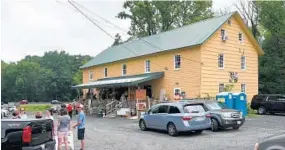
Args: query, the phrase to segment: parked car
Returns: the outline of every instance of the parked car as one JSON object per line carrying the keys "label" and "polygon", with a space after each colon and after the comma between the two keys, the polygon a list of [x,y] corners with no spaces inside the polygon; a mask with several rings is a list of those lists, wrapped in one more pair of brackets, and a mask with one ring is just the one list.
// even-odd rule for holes
{"label": "parked car", "polygon": [[20,104],[28,104],[28,100],[22,100],[21,99]]}
{"label": "parked car", "polygon": [[220,130],[218,129],[225,129],[229,128],[238,129],[243,125],[245,121],[245,117],[243,117],[243,115],[241,111],[233,109],[228,109],[224,104],[214,100],[194,100],[197,102],[203,103],[206,110],[211,116],[211,122],[212,122],[211,126],[211,130],[215,132],[218,131]]}
{"label": "parked car", "polygon": [[27,150],[40,150],[44,149],[49,150],[53,150],[55,147],[55,142],[53,139],[53,121],[48,119],[29,119],[25,120],[19,119],[4,119],[2,120],[1,121],[1,149],[4,150],[14,150],[18,149]]}
{"label": "parked car", "polygon": [[281,132],[283,133],[279,133],[268,137],[255,144],[254,150],[285,150],[285,132]]}
{"label": "parked car", "polygon": [[270,114],[279,113],[285,113],[285,95],[275,94],[261,94],[259,95],[255,95],[252,100],[251,102],[251,106],[250,107],[255,110],[257,110],[257,113],[262,115],[263,114],[272,113]]}
{"label": "parked car", "polygon": [[62,104],[57,100],[53,100],[52,99],[51,104]]}
{"label": "parked car", "polygon": [[211,124],[210,115],[206,113],[202,103],[193,102],[195,103],[190,102],[192,103],[164,103],[155,105],[144,114],[141,117],[139,121],[139,126],[142,131],[144,131],[148,129],[154,129],[163,130],[167,131],[170,136],[177,136],[179,132],[192,131],[199,133],[203,132],[202,131],[211,127]]}
{"label": "parked car", "polygon": [[1,107],[1,116],[6,117],[8,117],[9,113],[9,112],[5,107]]}
{"label": "parked car", "polygon": [[8,110],[9,112],[13,112],[17,110],[16,106],[8,106]]}

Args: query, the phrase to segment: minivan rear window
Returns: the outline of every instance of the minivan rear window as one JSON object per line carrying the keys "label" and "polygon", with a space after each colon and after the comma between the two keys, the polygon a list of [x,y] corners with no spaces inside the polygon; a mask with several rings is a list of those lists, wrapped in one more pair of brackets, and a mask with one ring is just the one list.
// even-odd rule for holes
{"label": "minivan rear window", "polygon": [[187,113],[192,113],[197,112],[202,113],[200,112],[205,112],[205,110],[203,106],[201,105],[188,105],[184,106],[184,112]]}

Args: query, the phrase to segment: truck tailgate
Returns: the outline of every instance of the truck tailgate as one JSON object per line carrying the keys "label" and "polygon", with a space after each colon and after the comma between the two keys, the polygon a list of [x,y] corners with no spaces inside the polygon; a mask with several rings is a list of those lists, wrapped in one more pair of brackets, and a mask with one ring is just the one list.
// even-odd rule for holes
{"label": "truck tailgate", "polygon": [[[44,119],[22,120],[14,119],[12,120],[8,119],[6,120],[2,120],[1,123],[1,148],[7,149],[8,148],[16,147],[33,146],[42,144],[53,140],[53,122],[52,120]],[[29,143],[25,143],[22,141],[23,129],[28,126],[32,127],[31,128],[31,140]]]}

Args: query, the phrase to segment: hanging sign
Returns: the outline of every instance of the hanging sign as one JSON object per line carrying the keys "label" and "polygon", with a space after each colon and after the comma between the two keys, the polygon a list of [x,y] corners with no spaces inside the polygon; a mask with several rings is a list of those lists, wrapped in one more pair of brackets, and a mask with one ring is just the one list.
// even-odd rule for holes
{"label": "hanging sign", "polygon": [[146,100],[146,90],[144,89],[139,89],[137,90],[136,91],[135,96],[136,98],[134,99],[141,100]]}

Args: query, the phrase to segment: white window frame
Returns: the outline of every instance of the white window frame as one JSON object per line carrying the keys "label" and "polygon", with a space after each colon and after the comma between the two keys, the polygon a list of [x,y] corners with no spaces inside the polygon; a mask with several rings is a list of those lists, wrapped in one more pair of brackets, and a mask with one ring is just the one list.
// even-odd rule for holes
{"label": "white window frame", "polygon": [[93,80],[94,75],[93,72],[94,71],[89,70],[89,80]]}
{"label": "white window frame", "polygon": [[[222,53],[218,54],[218,67],[220,69],[224,69],[225,67],[225,55]],[[221,54],[223,56],[223,63],[222,61],[223,67],[221,67],[219,66],[220,64],[220,58]]]}
{"label": "white window frame", "polygon": [[[244,37],[243,33],[239,32],[238,37],[239,42],[242,43],[244,42]],[[241,34],[241,38],[240,40],[240,36]]]}
{"label": "white window frame", "polygon": [[[145,60],[145,73],[149,73],[151,70],[151,64],[150,60]],[[149,64],[148,65],[148,63],[149,63]]]}
{"label": "white window frame", "polygon": [[[219,82],[218,89],[218,93],[224,92],[225,86],[225,84],[224,83],[220,83]],[[220,88],[222,84],[223,84],[223,89],[224,90],[220,91]]]}
{"label": "white window frame", "polygon": [[[180,70],[181,68],[181,55],[179,54],[175,55],[174,56],[174,70]],[[176,66],[176,56],[179,56],[180,58],[180,67],[178,69]]]}
{"label": "white window frame", "polygon": [[[126,64],[122,64],[122,76],[128,75],[127,74],[127,65]],[[125,65],[125,69],[124,67]]]}
{"label": "white window frame", "polygon": [[173,94],[175,97],[175,91],[178,90],[179,90],[179,94],[181,94],[181,88],[174,88],[174,92]]}
{"label": "white window frame", "polygon": [[[241,92],[246,93],[246,85],[247,84],[243,83],[241,85]],[[244,92],[243,89],[243,85],[244,87]]]}
{"label": "white window frame", "polygon": [[104,78],[107,78],[108,76],[108,68],[104,68]]}
{"label": "white window frame", "polygon": [[[241,68],[242,70],[246,70],[247,65],[246,64],[246,56],[241,56]],[[244,58],[245,59],[243,59],[243,58]],[[244,60],[244,63],[243,61]]]}

